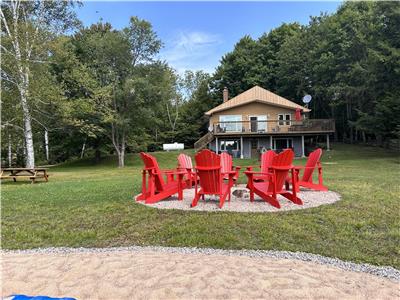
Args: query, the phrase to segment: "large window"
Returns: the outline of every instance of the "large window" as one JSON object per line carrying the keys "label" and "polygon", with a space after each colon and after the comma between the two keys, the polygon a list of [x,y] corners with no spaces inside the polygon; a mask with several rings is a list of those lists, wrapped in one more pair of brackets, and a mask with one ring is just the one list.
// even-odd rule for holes
{"label": "large window", "polygon": [[242,116],[240,115],[221,115],[219,118],[220,123],[220,127],[226,132],[238,132],[242,131],[242,125],[241,120],[242,122]]}
{"label": "large window", "polygon": [[291,114],[278,114],[279,125],[281,126],[286,125],[288,126],[291,125],[291,121],[290,123],[291,118]]}
{"label": "large window", "polygon": [[259,115],[257,116],[249,116],[251,133],[252,132],[266,132],[267,130],[267,116],[265,115]]}

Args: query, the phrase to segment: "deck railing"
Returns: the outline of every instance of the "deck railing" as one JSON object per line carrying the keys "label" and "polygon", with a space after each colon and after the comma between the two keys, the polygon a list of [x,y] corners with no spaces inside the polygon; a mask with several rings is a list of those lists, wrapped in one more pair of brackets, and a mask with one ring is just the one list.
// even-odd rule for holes
{"label": "deck railing", "polygon": [[301,121],[289,120],[273,120],[255,121],[230,121],[214,123],[213,128],[214,134],[235,134],[246,133],[250,134],[277,133],[314,132],[331,132],[335,131],[335,123],[333,119],[306,119]]}

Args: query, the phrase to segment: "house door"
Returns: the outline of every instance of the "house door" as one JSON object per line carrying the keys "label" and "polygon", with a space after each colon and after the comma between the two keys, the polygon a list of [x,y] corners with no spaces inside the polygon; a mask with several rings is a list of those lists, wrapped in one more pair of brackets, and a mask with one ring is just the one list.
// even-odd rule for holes
{"label": "house door", "polygon": [[251,158],[257,158],[258,156],[258,140],[251,140]]}
{"label": "house door", "polygon": [[250,119],[251,132],[257,132],[258,128],[258,121],[257,123],[258,119],[257,116],[251,116]]}

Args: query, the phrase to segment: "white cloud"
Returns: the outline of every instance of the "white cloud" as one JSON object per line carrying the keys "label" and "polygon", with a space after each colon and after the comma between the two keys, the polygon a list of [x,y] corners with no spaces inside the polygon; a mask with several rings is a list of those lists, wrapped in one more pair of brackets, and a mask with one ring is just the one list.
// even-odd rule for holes
{"label": "white cloud", "polygon": [[216,50],[221,43],[221,39],[219,35],[196,31],[186,32],[188,31],[180,31],[173,38],[167,41],[165,47],[160,54],[161,59],[165,59],[168,63],[180,73],[182,73],[186,70],[203,70],[207,72],[212,73],[219,62],[220,56]]}

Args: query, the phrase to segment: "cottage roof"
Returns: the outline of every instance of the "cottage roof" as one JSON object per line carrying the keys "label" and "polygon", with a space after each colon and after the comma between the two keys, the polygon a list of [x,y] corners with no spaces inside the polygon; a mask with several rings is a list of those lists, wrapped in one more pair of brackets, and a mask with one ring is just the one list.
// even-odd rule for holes
{"label": "cottage roof", "polygon": [[211,115],[215,113],[235,107],[246,104],[254,102],[259,102],[267,104],[279,106],[292,109],[301,109],[305,112],[310,112],[310,109],[304,107],[293,102],[278,95],[258,86],[254,86],[254,87],[236,96],[206,112],[205,115]]}

